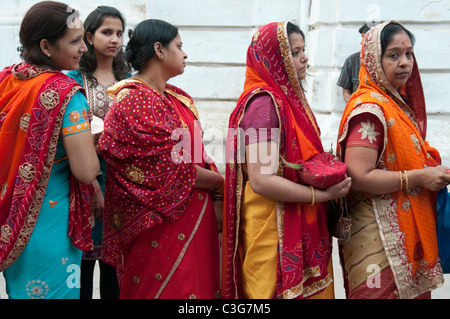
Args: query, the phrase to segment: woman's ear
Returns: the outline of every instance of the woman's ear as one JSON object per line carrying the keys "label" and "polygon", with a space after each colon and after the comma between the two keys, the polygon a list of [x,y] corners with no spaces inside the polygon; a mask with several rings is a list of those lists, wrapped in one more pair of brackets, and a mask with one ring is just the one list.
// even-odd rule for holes
{"label": "woman's ear", "polygon": [[45,39],[42,39],[40,43],[40,48],[43,53],[48,57],[51,58],[51,50],[49,42]]}
{"label": "woman's ear", "polygon": [[154,48],[155,54],[159,59],[163,59],[164,58],[163,53],[163,46],[160,42],[156,42],[154,45]]}
{"label": "woman's ear", "polygon": [[93,44],[93,36],[90,32],[86,32],[86,39],[90,46],[94,45]]}

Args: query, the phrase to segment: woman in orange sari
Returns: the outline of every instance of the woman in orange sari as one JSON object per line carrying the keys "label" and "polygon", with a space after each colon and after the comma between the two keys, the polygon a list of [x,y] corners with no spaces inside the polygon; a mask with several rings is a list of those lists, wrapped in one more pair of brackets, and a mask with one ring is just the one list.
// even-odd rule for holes
{"label": "woman in orange sari", "polygon": [[413,51],[414,36],[397,22],[390,21],[374,27],[366,34],[361,53],[360,86],[348,102],[341,121],[338,138],[338,154],[348,167],[348,174],[353,180],[349,206],[352,217],[352,236],[350,240],[340,243],[348,298],[430,298],[430,291],[440,286],[443,281],[436,236],[436,192],[450,183],[450,176],[441,165],[440,154],[426,142],[426,112],[420,76]]}
{"label": "woman in orange sari", "polygon": [[327,226],[328,212],[327,201],[344,196],[350,188],[350,178],[323,190],[297,183],[297,171],[278,165],[284,160],[293,163],[300,159],[306,160],[323,151],[318,126],[300,84],[306,75],[307,57],[304,52],[305,47],[303,32],[295,25],[288,22],[266,24],[255,34],[248,50],[245,88],[230,118],[229,131],[227,142],[224,231],[223,236],[223,262],[222,295],[226,298],[334,298],[331,262],[332,242]]}
{"label": "woman in orange sari", "polygon": [[224,197],[216,193],[223,185],[223,180],[214,163],[205,153],[202,141],[202,133],[197,111],[191,97],[180,89],[167,83],[169,79],[184,72],[186,55],[182,49],[181,38],[176,27],[162,20],[147,20],[140,23],[131,34],[126,50],[126,59],[138,73],[131,78],[118,83],[109,91],[116,97],[105,119],[105,130],[99,141],[101,152],[107,164],[104,233],[102,249],[104,261],[114,265],[118,272],[122,298],[219,298],[220,276],[218,230],[215,212],[216,207],[220,223]]}

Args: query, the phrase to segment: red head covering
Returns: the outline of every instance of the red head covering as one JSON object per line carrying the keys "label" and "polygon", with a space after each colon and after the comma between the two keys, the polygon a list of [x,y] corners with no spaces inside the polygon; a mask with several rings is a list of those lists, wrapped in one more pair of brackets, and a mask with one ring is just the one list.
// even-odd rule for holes
{"label": "red head covering", "polygon": [[[269,93],[272,97],[280,120],[280,140],[279,155],[288,161],[293,163],[300,159],[306,160],[323,151],[318,126],[299,83],[291,54],[287,32],[287,21],[278,23],[271,23],[261,28],[254,36],[247,53],[247,66],[245,88],[230,118],[229,127],[237,132],[248,101],[256,94],[263,92]],[[279,248],[277,274],[277,288],[276,295],[280,298],[291,298],[308,296],[321,291],[332,282],[326,269],[331,255],[331,241],[326,224],[326,206],[319,204],[314,205],[298,203],[279,203],[277,210]],[[227,163],[226,169],[225,206],[224,224],[222,293],[225,298],[240,297],[240,264],[238,232],[240,204],[240,196],[242,189],[242,166],[240,162],[241,145],[238,134],[228,134],[226,152]],[[287,168],[281,168],[278,174],[294,182],[297,178],[295,171]]]}

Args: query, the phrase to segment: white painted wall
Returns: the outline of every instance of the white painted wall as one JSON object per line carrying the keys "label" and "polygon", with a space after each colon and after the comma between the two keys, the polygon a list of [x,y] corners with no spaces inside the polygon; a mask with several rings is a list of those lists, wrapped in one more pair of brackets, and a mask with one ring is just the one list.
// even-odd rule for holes
{"label": "white painted wall", "polygon": [[[365,21],[394,19],[401,22],[415,34],[417,40],[415,50],[421,72],[429,116],[428,141],[440,150],[445,163],[450,166],[450,111],[447,106],[450,96],[449,82],[450,78],[450,0],[433,1],[429,0],[376,0],[372,1],[364,0],[134,0],[130,3],[116,0],[95,1],[91,0],[73,0],[66,3],[80,10],[82,19],[98,5],[109,5],[117,7],[125,16],[130,27],[147,18],[155,18],[165,20],[178,26],[188,58],[185,74],[170,80],[193,96],[199,110],[205,133],[205,140],[211,155],[223,170],[224,159],[222,150],[229,116],[243,88],[246,53],[252,35],[261,26],[272,21],[293,20],[299,24],[306,34],[307,53],[310,59],[309,75],[305,86],[308,98],[321,127],[324,147],[328,150],[332,142],[335,148],[337,130],[344,104],[340,89],[336,84],[343,62],[348,55],[359,50],[360,36],[357,30]],[[19,61],[17,50],[19,26],[22,18],[28,8],[38,1],[24,0],[0,1],[0,38],[3,48],[0,52],[0,67]]]}

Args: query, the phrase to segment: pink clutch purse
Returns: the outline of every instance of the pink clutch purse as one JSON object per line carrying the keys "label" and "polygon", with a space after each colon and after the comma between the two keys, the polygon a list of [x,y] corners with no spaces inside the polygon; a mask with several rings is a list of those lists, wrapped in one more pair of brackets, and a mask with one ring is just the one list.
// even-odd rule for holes
{"label": "pink clutch purse", "polygon": [[302,184],[313,186],[314,188],[321,189],[325,189],[332,185],[340,182],[346,178],[346,172],[347,168],[346,164],[340,161],[336,161],[331,153],[327,152],[323,152],[314,156],[307,161],[299,160],[294,164],[284,163],[288,166],[297,170],[299,179]]}

